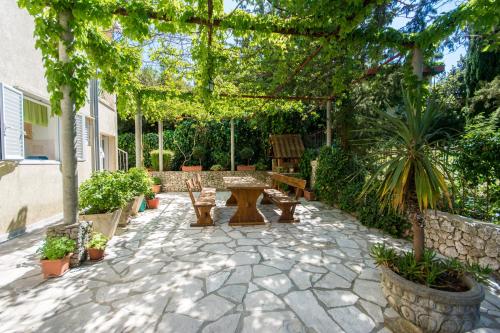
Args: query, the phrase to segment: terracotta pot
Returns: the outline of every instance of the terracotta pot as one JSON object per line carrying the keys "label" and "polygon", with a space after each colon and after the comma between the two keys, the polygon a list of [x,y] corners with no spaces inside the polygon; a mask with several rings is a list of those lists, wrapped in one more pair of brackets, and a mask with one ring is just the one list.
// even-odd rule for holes
{"label": "terracotta pot", "polygon": [[158,199],[160,198],[156,198],[152,199],[148,199],[147,201],[147,205],[149,209],[157,209],[159,205],[160,200]]}
{"label": "terracotta pot", "polygon": [[92,221],[93,225],[93,230],[101,233],[105,235],[108,239],[112,238],[116,230],[121,216],[122,208],[117,210],[109,213],[98,214],[82,215],[78,216],[81,221]]}
{"label": "terracotta pot", "polygon": [[181,169],[184,172],[193,172],[202,171],[202,167],[201,165],[198,165],[194,166],[182,166]]}
{"label": "terracotta pot", "polygon": [[88,248],[90,249],[87,249],[90,260],[95,261],[97,261],[103,259],[105,250],[101,250],[92,248]]}
{"label": "terracotta pot", "polygon": [[237,165],[237,171],[255,171],[256,169],[255,165]]}
{"label": "terracotta pot", "polygon": [[312,191],[305,189],[303,190],[304,196],[304,198],[308,201],[315,201],[316,199],[315,193]]}
{"label": "terracotta pot", "polygon": [[151,188],[154,193],[156,194],[161,192],[161,185],[152,185],[152,188]]}
{"label": "terracotta pot", "polygon": [[63,259],[49,260],[45,259],[40,261],[41,265],[42,272],[45,279],[52,277],[58,277],[63,275],[69,269],[70,259],[73,253],[69,253]]}

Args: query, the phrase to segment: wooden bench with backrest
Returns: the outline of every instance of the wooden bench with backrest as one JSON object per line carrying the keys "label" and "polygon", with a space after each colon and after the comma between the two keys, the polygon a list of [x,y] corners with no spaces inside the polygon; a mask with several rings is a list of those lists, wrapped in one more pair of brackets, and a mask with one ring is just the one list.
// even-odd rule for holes
{"label": "wooden bench with backrest", "polygon": [[[191,226],[196,227],[210,226],[215,224],[214,223],[210,213],[212,208],[216,206],[216,190],[212,188],[203,188],[197,177],[192,177],[194,178],[186,180],[186,184],[192,204],[196,214],[197,219],[197,223],[192,223]],[[195,195],[192,193],[197,191],[201,192],[196,199]]]}
{"label": "wooden bench with backrest", "polygon": [[[264,190],[263,197],[260,204],[269,204],[273,203],[279,207],[282,212],[279,221],[284,223],[299,222],[293,218],[296,205],[300,203],[298,199],[300,198],[302,192],[305,188],[306,184],[306,180],[301,179],[280,174],[274,173],[272,176],[272,187],[274,188]],[[295,188],[295,193],[294,197],[291,197],[279,190],[281,184],[285,184],[294,188]]]}

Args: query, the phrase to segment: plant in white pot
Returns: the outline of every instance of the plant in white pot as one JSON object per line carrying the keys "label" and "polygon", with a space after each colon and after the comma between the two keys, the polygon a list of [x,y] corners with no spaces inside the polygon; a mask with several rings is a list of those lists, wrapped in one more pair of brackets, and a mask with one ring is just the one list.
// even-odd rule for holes
{"label": "plant in white pot", "polygon": [[124,188],[124,177],[123,173],[117,172],[101,171],[95,173],[88,179],[81,184],[79,190],[79,204],[81,209],[80,220],[89,221],[93,221],[93,230],[104,234],[109,240],[113,237],[120,219],[122,208],[130,197],[130,192]]}
{"label": "plant in white pot", "polygon": [[441,196],[449,200],[448,188],[445,179],[446,172],[432,154],[439,147],[435,139],[440,131],[435,128],[440,113],[431,102],[424,108],[424,100],[418,90],[414,96],[404,91],[404,107],[400,116],[391,111],[378,113],[378,118],[370,120],[373,127],[367,131],[374,139],[370,141],[370,146],[374,148],[374,160],[380,158],[376,171],[366,183],[362,195],[375,192],[382,205],[406,214],[412,224],[413,236],[413,251],[409,253],[398,253],[381,245],[376,245],[371,249],[371,253],[382,272],[382,289],[390,305],[405,319],[427,332],[464,332],[472,329],[479,319],[479,306],[484,297],[484,291],[474,278],[482,280],[490,271],[474,265],[461,264],[455,260],[441,260],[436,258],[434,253],[424,249],[424,215],[428,207],[434,208]]}

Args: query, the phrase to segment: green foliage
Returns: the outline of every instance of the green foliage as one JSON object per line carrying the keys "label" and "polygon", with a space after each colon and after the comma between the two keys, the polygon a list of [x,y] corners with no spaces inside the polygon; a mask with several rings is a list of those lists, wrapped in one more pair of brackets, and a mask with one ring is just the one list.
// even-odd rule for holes
{"label": "green foliage", "polygon": [[152,182],[151,178],[146,170],[142,168],[132,168],[127,171],[128,183],[128,187],[132,193],[133,196],[137,196],[145,194],[151,188]]}
{"label": "green foliage", "polygon": [[[163,170],[161,171],[168,171],[172,170],[172,161],[175,155],[174,151],[168,150],[164,150],[163,153]],[[152,150],[150,153],[151,163],[152,169],[158,171],[159,169],[159,150]]]}
{"label": "green foliage", "polygon": [[268,170],[268,168],[267,164],[261,161],[260,161],[255,164],[255,167],[258,172],[259,171],[264,171]]}
{"label": "green foliage", "polygon": [[228,169],[230,165],[231,161],[230,160],[230,156],[228,153],[221,151],[217,151],[217,150],[212,152],[212,160],[217,164],[215,165],[219,165],[223,167],[223,169]]}
{"label": "green foliage", "polygon": [[192,157],[196,160],[199,161],[199,165],[202,165],[202,161],[205,157],[206,155],[206,151],[204,147],[200,145],[193,147],[192,153]]}
{"label": "green foliage", "polygon": [[128,167],[130,168],[136,165],[135,160],[136,159],[135,154],[135,137],[134,133],[122,133],[118,135],[118,147],[128,153]]}
{"label": "green foliage", "polygon": [[75,250],[76,242],[72,240],[65,236],[60,237],[51,237],[47,238],[37,252],[41,255],[41,259],[53,260],[62,259],[68,254]]}
{"label": "green foliage", "polygon": [[81,184],[79,190],[79,205],[84,214],[98,214],[110,212],[122,207],[134,196],[129,187],[129,182],[125,173],[117,171],[118,172],[100,171],[92,174],[92,176]]}
{"label": "green foliage", "polygon": [[156,194],[150,189],[147,193],[146,191],[145,198],[147,200],[151,200],[155,198],[156,196]]}
{"label": "green foliage", "polygon": [[143,135],[143,159],[144,167],[151,168],[152,166],[151,152],[157,150],[159,142],[157,133],[147,133]]}
{"label": "green foliage", "polygon": [[306,149],[303,154],[299,162],[299,167],[300,177],[305,180],[307,181],[307,183],[306,187],[309,187],[311,178],[312,170],[311,163],[317,156],[316,150],[310,149]]}
{"label": "green foliage", "polygon": [[482,82],[491,82],[500,72],[500,53],[498,50],[486,51],[482,51],[485,46],[485,42],[481,36],[476,35],[471,37],[466,59],[465,72],[465,80],[467,97],[471,98],[475,95],[476,91],[480,86]]}
{"label": "green foliage", "polygon": [[210,167],[211,172],[212,171],[223,171],[224,169],[224,167],[220,166],[222,165],[216,164]]}
{"label": "green foliage", "polygon": [[161,185],[161,179],[159,177],[155,176],[153,177],[152,178],[153,184],[156,185]]}
{"label": "green foliage", "polygon": [[315,192],[317,193],[319,199],[329,204],[337,204],[341,209],[345,209],[352,212],[356,206],[356,196],[359,195],[360,186],[363,182],[364,178],[363,172],[363,168],[358,159],[336,145],[331,147],[326,147],[321,148],[318,159],[318,166],[316,172]]}
{"label": "green foliage", "polygon": [[250,162],[254,154],[254,150],[252,148],[248,147],[244,147],[239,151],[239,155],[242,160],[246,161],[247,165],[250,165]]}
{"label": "green foliage", "polygon": [[398,255],[392,248],[388,248],[383,244],[376,244],[370,250],[370,254],[374,259],[378,266],[385,266],[406,279],[435,289],[451,291],[464,291],[469,288],[463,284],[461,280],[466,274],[471,274],[478,282],[484,282],[492,271],[489,267],[481,267],[476,264],[464,264],[455,259],[438,259],[434,251],[426,250],[422,261],[417,262],[413,253],[409,251]]}
{"label": "green foliage", "polygon": [[103,234],[98,232],[94,232],[91,238],[87,244],[87,248],[100,250],[104,250],[106,247],[108,240],[108,238]]}
{"label": "green foliage", "polygon": [[358,206],[357,212],[359,221],[364,225],[368,227],[372,227],[380,229],[388,233],[393,236],[400,238],[405,236],[405,233],[409,230],[411,226],[405,217],[393,211],[389,208],[381,208],[377,199],[373,196],[367,196]]}

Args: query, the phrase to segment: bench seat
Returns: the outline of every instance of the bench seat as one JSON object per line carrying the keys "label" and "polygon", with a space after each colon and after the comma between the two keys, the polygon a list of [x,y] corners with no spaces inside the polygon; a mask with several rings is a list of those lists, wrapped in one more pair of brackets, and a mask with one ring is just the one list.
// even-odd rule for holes
{"label": "bench seat", "polygon": [[211,216],[211,209],[216,206],[216,190],[213,188],[206,188],[200,187],[200,193],[196,199],[193,193],[197,188],[196,179],[190,179],[186,181],[187,187],[190,197],[192,203],[197,217],[197,222],[190,225],[193,227],[214,226],[214,223]]}
{"label": "bench seat", "polygon": [[[264,190],[263,197],[260,204],[269,204],[273,203],[280,208],[282,212],[278,221],[284,223],[298,222],[298,220],[294,219],[295,206],[300,203],[298,199],[300,195],[300,191],[304,189],[306,184],[305,180],[295,178],[279,174],[273,174],[272,179],[274,188]],[[279,190],[279,184],[286,184],[296,188],[295,197],[291,197]]]}

